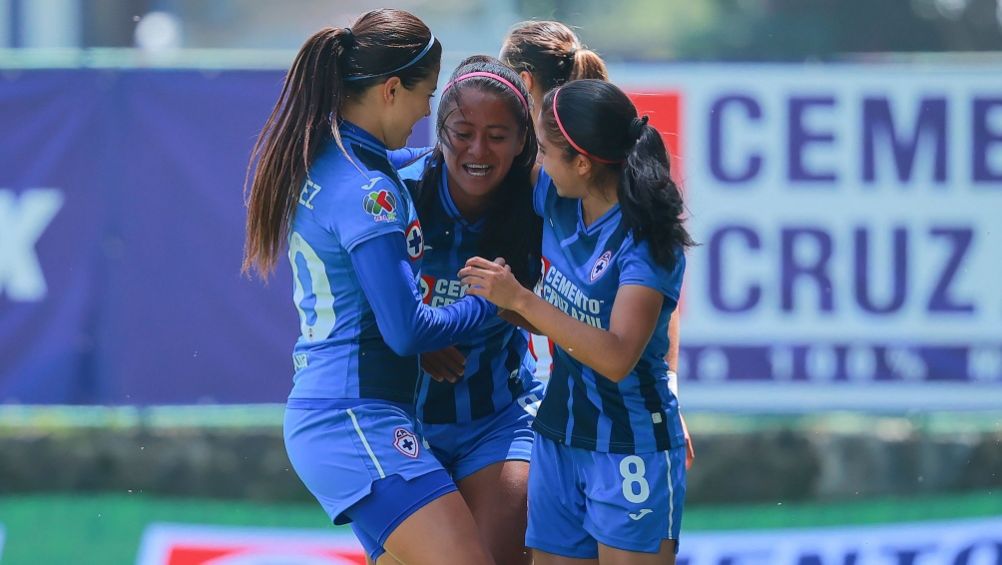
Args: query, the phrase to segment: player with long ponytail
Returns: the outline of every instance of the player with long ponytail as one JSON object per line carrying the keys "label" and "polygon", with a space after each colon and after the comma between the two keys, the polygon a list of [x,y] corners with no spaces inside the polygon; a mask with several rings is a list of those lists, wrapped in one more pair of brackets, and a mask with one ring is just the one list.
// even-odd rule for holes
{"label": "player with long ponytail", "polygon": [[403,147],[416,121],[430,114],[430,101],[437,84],[442,46],[422,21],[407,12],[385,9],[364,14],[349,27],[324,29],[311,36],[297,54],[278,101],[259,138],[251,160],[244,270],[254,269],[267,278],[286,246],[294,277],[294,301],[302,327],[292,355],[295,372],[283,422],[286,449],[296,473],[336,524],[350,523],[372,560],[413,564],[483,564],[493,562],[480,539],[473,517],[448,473],[422,443],[414,414],[419,352],[440,349],[495,318],[496,309],[480,297],[468,297],[442,309],[423,305],[417,281],[423,252],[422,231],[413,200],[397,174],[389,152]]}

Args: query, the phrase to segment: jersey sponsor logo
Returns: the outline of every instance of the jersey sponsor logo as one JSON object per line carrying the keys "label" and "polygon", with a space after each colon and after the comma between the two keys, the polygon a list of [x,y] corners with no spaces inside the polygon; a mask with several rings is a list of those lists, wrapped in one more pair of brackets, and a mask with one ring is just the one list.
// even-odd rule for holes
{"label": "jersey sponsor logo", "polygon": [[590,281],[594,282],[604,274],[608,269],[610,262],[611,262],[612,252],[607,250],[595,261],[590,273]]}
{"label": "jersey sponsor logo", "polygon": [[418,260],[423,256],[424,250],[424,241],[422,229],[419,221],[413,221],[408,227],[405,236],[408,254],[412,260]]}
{"label": "jersey sponsor logo", "polygon": [[642,519],[645,516],[653,512],[653,510],[648,508],[642,508],[639,512],[635,513],[630,513],[628,514],[631,519],[635,521]]}
{"label": "jersey sponsor logo", "polygon": [[395,211],[397,205],[395,196],[387,190],[371,191],[363,199],[363,207],[365,211],[374,217],[377,222],[395,221],[397,216]]}
{"label": "jersey sponsor logo", "polygon": [[440,307],[449,305],[454,303],[465,296],[468,286],[457,279],[440,278],[436,279],[428,276],[428,281],[430,289],[428,298],[425,302],[434,307]]}
{"label": "jersey sponsor logo", "polygon": [[605,329],[601,314],[602,301],[590,297],[570,278],[563,273],[549,261],[544,261],[545,270],[541,281],[541,285],[537,293],[541,298],[570,316],[576,319],[599,329]]}
{"label": "jersey sponsor logo", "polygon": [[426,304],[430,304],[432,297],[432,290],[435,285],[435,278],[427,275],[421,275],[419,278],[419,283],[422,296],[422,301]]}
{"label": "jersey sponsor logo", "polygon": [[407,456],[413,458],[417,458],[419,453],[419,443],[417,437],[410,431],[404,428],[396,428],[394,432],[394,440],[393,445],[398,451]]}

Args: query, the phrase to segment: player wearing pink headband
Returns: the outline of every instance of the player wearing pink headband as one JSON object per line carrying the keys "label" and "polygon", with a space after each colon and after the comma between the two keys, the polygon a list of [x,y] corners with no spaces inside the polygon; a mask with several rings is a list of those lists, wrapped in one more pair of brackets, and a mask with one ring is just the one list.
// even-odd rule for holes
{"label": "player wearing pink headband", "polygon": [[677,305],[685,266],[685,250],[694,244],[684,225],[682,197],[670,174],[670,163],[660,133],[640,115],[626,93],[605,80],[574,80],[551,91],[543,99],[537,134],[542,158],[534,193],[534,211],[544,219],[543,241],[544,273],[536,294],[522,287],[504,267],[480,257],[472,258],[460,272],[472,295],[487,297],[500,308],[522,317],[556,343],[552,375],[534,421],[535,437],[528,489],[529,513],[526,541],[537,565],[566,565],[570,563],[673,564],[680,534],[686,484],[685,436],[676,395],[669,389],[665,356],[668,349],[667,325]]}
{"label": "player wearing pink headband", "polygon": [[[401,178],[411,187],[423,228],[424,250],[421,276],[425,302],[432,306],[446,306],[466,293],[457,273],[470,256],[503,257],[520,284],[530,289],[539,277],[542,222],[532,211],[530,176],[537,150],[527,90],[517,74],[492,56],[473,56],[462,62],[442,90],[437,117],[438,142],[434,150],[400,171]],[[528,341],[526,332],[499,319],[462,338],[453,348],[422,356],[423,377],[418,391],[417,414],[430,449],[450,473],[474,515],[481,535],[497,564],[528,564],[530,558],[524,546],[528,465],[533,437],[531,421],[542,392],[531,365],[523,367]]]}
{"label": "player wearing pink headband", "polygon": [[[503,42],[499,58],[517,71],[527,86],[535,103],[533,115],[538,130],[538,117],[543,96],[551,90],[572,80],[587,79],[609,80],[605,64],[599,55],[585,46],[574,32],[564,24],[556,21],[526,21],[514,26]],[[676,394],[678,390],[678,379],[674,371],[678,368],[680,335],[680,318],[676,315],[671,318],[668,331],[670,347],[666,360],[671,372],[670,381]],[[550,355],[546,340],[537,335],[532,341],[534,354],[540,356],[536,374],[543,379],[549,374]],[[687,430],[686,434],[687,448],[686,466],[690,467],[694,459],[694,452]]]}

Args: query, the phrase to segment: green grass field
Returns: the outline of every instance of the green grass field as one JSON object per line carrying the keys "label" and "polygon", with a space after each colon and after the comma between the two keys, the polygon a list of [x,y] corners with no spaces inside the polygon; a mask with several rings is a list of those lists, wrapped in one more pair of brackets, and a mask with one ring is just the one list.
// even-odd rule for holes
{"label": "green grass field", "polygon": [[[266,527],[309,528],[333,530],[317,504],[266,504],[232,501],[166,499],[139,495],[104,495],[0,497],[0,522],[5,528],[7,538],[0,562],[4,565],[72,564],[77,565],[106,565],[134,563],[143,529],[151,522],[161,522]],[[962,495],[815,504],[786,504],[779,502],[767,505],[695,507],[686,509],[684,531],[809,527],[868,524],[1002,515],[1002,492],[981,492]]]}

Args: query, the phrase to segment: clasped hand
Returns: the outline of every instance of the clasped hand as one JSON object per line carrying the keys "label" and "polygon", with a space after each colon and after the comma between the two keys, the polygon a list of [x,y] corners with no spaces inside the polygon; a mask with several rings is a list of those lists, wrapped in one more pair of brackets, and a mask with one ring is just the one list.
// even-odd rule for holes
{"label": "clasped hand", "polygon": [[468,286],[466,292],[471,295],[480,296],[497,305],[500,309],[515,310],[515,304],[520,294],[524,289],[518,282],[502,257],[492,261],[479,257],[474,257],[467,260],[465,265],[458,273],[463,283]]}

